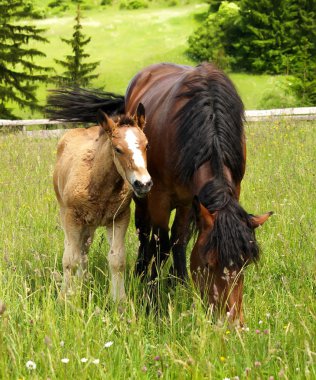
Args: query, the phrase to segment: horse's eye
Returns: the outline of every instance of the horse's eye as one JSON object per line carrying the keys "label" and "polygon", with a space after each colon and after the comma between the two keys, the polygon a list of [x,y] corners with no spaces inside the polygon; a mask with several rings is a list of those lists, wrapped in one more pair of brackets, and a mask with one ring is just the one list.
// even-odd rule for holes
{"label": "horse's eye", "polygon": [[122,150],[117,147],[114,148],[114,149],[117,154],[122,154],[123,153]]}

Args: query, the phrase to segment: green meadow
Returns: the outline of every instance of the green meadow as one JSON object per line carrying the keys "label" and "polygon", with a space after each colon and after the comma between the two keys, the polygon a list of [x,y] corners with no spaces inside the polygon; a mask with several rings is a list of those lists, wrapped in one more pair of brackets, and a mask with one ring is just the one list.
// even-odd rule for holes
{"label": "green meadow", "polygon": [[[172,62],[182,64],[196,65],[185,54],[187,47],[187,39],[198,26],[199,20],[207,10],[207,4],[199,4],[191,1],[186,4],[181,4],[175,7],[152,6],[148,9],[128,10],[119,10],[118,6],[106,7],[95,7],[91,9],[82,11],[83,34],[92,38],[85,51],[90,55],[89,61],[101,61],[95,72],[99,74],[99,78],[92,83],[90,87],[99,88],[104,88],[109,91],[124,94],[130,80],[141,68],[154,63],[163,62]],[[44,66],[53,67],[57,72],[61,73],[61,67],[56,64],[54,59],[64,59],[66,55],[71,53],[69,46],[61,41],[61,37],[68,39],[72,37],[75,13],[73,6],[67,13],[60,15],[49,14],[46,19],[33,21],[38,27],[47,29],[44,34],[49,43],[33,45],[46,54],[46,58],[39,58],[37,62]],[[252,75],[233,73],[230,75],[241,95],[247,109],[253,109],[262,108],[261,99],[271,91],[281,91],[277,86],[281,82],[280,78],[267,75]],[[52,83],[41,85],[38,90],[38,97],[44,105],[48,88],[54,88]],[[31,114],[28,109],[15,111],[23,119],[42,117],[39,113]],[[287,106],[293,106],[292,102]]]}
{"label": "green meadow", "polygon": [[315,198],[316,122],[279,122],[248,124],[247,129],[248,161],[246,175],[243,182],[241,202],[249,213],[262,213],[273,209],[275,215],[256,233],[262,252],[259,264],[246,269],[244,298],[245,328],[241,330],[228,325],[224,320],[215,322],[206,312],[197,292],[191,284],[170,289],[161,283],[161,306],[157,313],[146,311],[145,287],[132,275],[138,244],[132,220],[126,239],[127,253],[126,285],[128,298],[125,304],[119,306],[112,303],[109,294],[109,276],[106,255],[108,248],[104,231],[100,228],[90,251],[89,272],[91,276],[79,294],[65,302],[58,300],[62,272],[63,233],[60,226],[57,206],[52,185],[52,173],[56,151],[57,139],[31,139],[21,135],[0,136],[0,253],[0,379],[204,379],[316,379],[316,319],[315,280],[316,202]]}

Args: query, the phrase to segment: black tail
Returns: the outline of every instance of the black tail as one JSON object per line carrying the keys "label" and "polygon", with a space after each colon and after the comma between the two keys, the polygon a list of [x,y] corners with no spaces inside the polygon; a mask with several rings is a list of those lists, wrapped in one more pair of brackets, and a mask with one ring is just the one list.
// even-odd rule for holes
{"label": "black tail", "polygon": [[110,116],[125,113],[125,98],[124,96],[98,90],[90,90],[79,88],[74,88],[70,87],[50,91],[50,95],[47,98],[46,115],[53,120],[63,120],[81,122],[92,122],[97,123],[96,112],[100,109]]}

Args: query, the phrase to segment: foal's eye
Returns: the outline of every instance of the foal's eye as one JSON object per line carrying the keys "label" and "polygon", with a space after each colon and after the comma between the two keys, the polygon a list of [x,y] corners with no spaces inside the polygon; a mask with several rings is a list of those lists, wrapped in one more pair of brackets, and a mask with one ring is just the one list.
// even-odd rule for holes
{"label": "foal's eye", "polygon": [[122,150],[117,147],[114,148],[114,149],[117,154],[122,154],[123,153]]}

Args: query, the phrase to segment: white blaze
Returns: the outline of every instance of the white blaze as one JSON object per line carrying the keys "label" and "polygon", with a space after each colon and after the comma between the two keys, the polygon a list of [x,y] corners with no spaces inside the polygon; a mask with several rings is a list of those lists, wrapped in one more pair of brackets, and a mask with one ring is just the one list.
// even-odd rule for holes
{"label": "white blaze", "polygon": [[126,132],[125,137],[128,147],[132,152],[133,154],[133,160],[136,166],[140,168],[144,168],[146,167],[144,159],[141,151],[139,148],[139,144],[138,144],[136,136],[132,130],[128,129]]}

